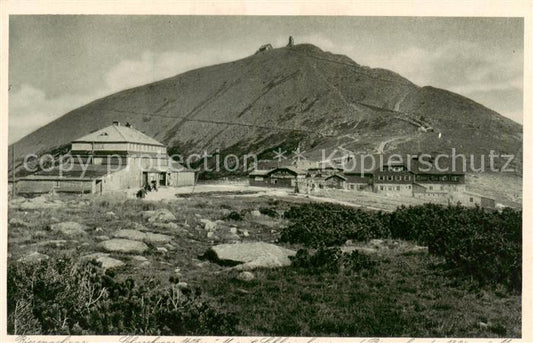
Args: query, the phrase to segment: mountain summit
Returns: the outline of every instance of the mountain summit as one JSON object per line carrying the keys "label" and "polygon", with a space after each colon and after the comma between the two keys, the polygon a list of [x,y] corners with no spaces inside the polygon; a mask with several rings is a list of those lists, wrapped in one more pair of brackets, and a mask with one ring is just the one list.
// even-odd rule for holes
{"label": "mountain summit", "polygon": [[170,147],[171,151],[185,155],[202,151],[239,154],[252,153],[267,156],[272,150],[280,148],[289,151],[300,146],[308,158],[320,158],[321,149],[370,153],[415,153],[421,149],[426,152],[447,151],[454,147],[460,153],[488,154],[491,149],[501,153],[518,153],[522,145],[522,126],[469,99],[445,90],[429,87],[420,87],[392,71],[362,66],[345,56],[326,52],[311,44],[288,45],[279,49],[265,48],[246,58],[232,62],[197,69],[153,83],[119,92],[92,102],[68,113],[16,142],[15,149],[18,158],[30,153],[42,153],[63,148],[71,141],[108,125],[115,120],[132,123],[138,129]]}

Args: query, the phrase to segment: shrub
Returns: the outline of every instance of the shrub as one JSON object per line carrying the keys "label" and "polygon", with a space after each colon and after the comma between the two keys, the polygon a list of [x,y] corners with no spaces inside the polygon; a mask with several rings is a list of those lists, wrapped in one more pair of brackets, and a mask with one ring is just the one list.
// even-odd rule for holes
{"label": "shrub", "polygon": [[181,291],[175,284],[165,288],[151,278],[139,284],[130,278],[119,282],[111,272],[104,273],[93,264],[79,264],[65,258],[32,265],[15,264],[8,268],[7,288],[8,296],[8,331],[12,334],[130,334],[159,335],[194,335],[235,334],[238,321],[235,316],[222,310],[208,299],[201,295],[201,291],[191,292]]}
{"label": "shrub", "polygon": [[279,216],[278,212],[274,209],[270,208],[266,208],[262,207],[264,208],[259,208],[259,212],[264,215],[274,218],[278,218]]}
{"label": "shrub", "polygon": [[450,268],[473,278],[484,284],[501,284],[515,290],[521,290],[522,212],[507,208],[501,211],[487,210],[479,207],[469,208],[462,206],[446,206],[431,204],[409,207],[400,207],[392,213],[372,212],[331,204],[306,204],[297,207],[293,206],[284,216],[290,220],[290,225],[282,229],[280,240],[292,243],[301,243],[312,247],[340,245],[348,239],[363,241],[375,238],[393,238],[412,241],[427,246],[430,253],[444,257]]}
{"label": "shrub", "polygon": [[233,211],[231,212],[222,219],[227,220],[242,221],[243,219],[243,214],[242,216],[239,212]]}
{"label": "shrub", "polygon": [[343,254],[339,248],[331,248],[321,247],[312,254],[306,249],[299,249],[296,255],[291,257],[292,263],[292,267],[305,269],[311,273],[319,273],[321,272],[336,273],[342,270],[346,272],[358,272],[364,269],[370,270],[375,266],[375,262],[370,257],[354,251],[350,254],[344,253]]}
{"label": "shrub", "polygon": [[330,204],[315,204],[314,203],[291,207],[285,214],[285,218],[290,220],[291,224],[282,230],[280,240],[292,243],[302,243],[309,246],[317,247],[322,245],[329,246],[343,244],[347,239],[362,240],[368,240],[374,238],[381,238],[388,237],[389,233],[387,225],[388,219],[386,215],[381,212],[373,212],[360,210],[349,207]]}

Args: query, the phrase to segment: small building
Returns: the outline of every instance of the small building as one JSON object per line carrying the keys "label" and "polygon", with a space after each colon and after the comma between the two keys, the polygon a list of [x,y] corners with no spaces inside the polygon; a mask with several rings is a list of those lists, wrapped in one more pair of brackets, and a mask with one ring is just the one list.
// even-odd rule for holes
{"label": "small building", "polygon": [[113,122],[113,125],[101,129],[75,140],[71,144],[70,159],[62,159],[69,164],[55,162],[54,166],[18,179],[16,185],[18,193],[37,193],[60,192],[83,193],[99,193],[110,191],[141,188],[147,185],[159,187],[172,186],[186,186],[195,184],[195,172],[187,169],[169,157],[163,144],[135,129],[130,124],[122,125],[118,122]]}
{"label": "small building", "polygon": [[290,167],[280,167],[267,170],[256,170],[252,171],[249,175],[249,182],[251,186],[268,187],[274,187],[295,188],[298,182],[306,178],[307,172],[302,170]]}

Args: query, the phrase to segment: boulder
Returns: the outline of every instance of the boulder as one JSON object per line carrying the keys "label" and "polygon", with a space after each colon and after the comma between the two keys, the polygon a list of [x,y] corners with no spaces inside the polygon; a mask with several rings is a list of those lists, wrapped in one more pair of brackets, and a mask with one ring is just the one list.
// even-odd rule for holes
{"label": "boulder", "polygon": [[230,233],[235,234],[237,234],[238,230],[236,227],[231,227],[230,229]]}
{"label": "boulder", "polygon": [[81,224],[74,222],[61,222],[63,223],[52,224],[50,227],[53,232],[58,232],[64,235],[69,236],[75,236],[82,235],[86,233],[83,226]]}
{"label": "boulder", "polygon": [[169,243],[172,239],[172,237],[167,235],[154,233],[150,232],[146,232],[144,240],[146,242],[153,243],[157,244],[158,243],[164,244],[162,243]]}
{"label": "boulder", "polygon": [[106,251],[113,252],[134,253],[139,254],[144,252],[148,250],[148,246],[145,243],[138,241],[126,239],[120,239],[116,238],[111,240],[103,241],[98,245]]}
{"label": "boulder", "polygon": [[261,215],[260,211],[258,210],[253,210],[252,212],[251,210],[251,215],[255,217],[260,217]]}
{"label": "boulder", "polygon": [[175,230],[179,229],[179,226],[175,223],[171,222],[165,223],[156,222],[152,224],[156,228],[167,230]]}
{"label": "boulder", "polygon": [[208,219],[200,219],[200,222],[204,224],[204,229],[207,231],[213,231],[216,229],[217,225],[217,223],[212,221]]}
{"label": "boulder", "polygon": [[100,236],[96,236],[95,239],[99,241],[103,241],[111,239],[108,236],[104,235],[98,235]]}
{"label": "boulder", "polygon": [[159,210],[151,211],[143,211],[142,215],[144,219],[151,223],[166,223],[177,220],[176,219],[176,217],[167,209],[157,209]]}
{"label": "boulder", "polygon": [[133,256],[132,259],[133,260],[140,262],[144,262],[147,261],[147,258],[141,255],[135,255],[137,256]]}
{"label": "boulder", "polygon": [[121,267],[125,264],[121,261],[110,257],[103,256],[98,258],[95,261],[101,264],[102,269],[111,269]]}
{"label": "boulder", "polygon": [[18,258],[18,262],[26,263],[30,264],[37,263],[41,262],[41,261],[49,259],[49,256],[45,254],[42,254],[38,252],[33,252],[19,259]]}
{"label": "boulder", "polygon": [[86,255],[81,257],[81,260],[88,261],[90,260],[95,261],[100,264],[103,269],[108,269],[117,268],[123,266],[124,264],[122,261],[109,257],[109,254],[105,253],[94,253],[92,254]]}
{"label": "boulder", "polygon": [[255,279],[255,275],[252,273],[248,271],[243,271],[238,274],[236,278],[239,280],[247,282],[251,281]]}
{"label": "boulder", "polygon": [[118,231],[113,234],[113,237],[119,238],[123,238],[133,240],[142,241],[146,239],[146,234],[143,232],[137,230],[127,229],[123,229]]}
{"label": "boulder", "polygon": [[293,256],[297,253],[292,250],[280,247],[272,244],[261,242],[247,243],[225,244],[217,245],[212,247],[206,252],[205,256],[220,264],[237,266],[236,269],[245,270],[259,268],[271,268],[288,266],[292,263],[288,256]]}
{"label": "boulder", "polygon": [[168,253],[168,249],[164,247],[157,247],[157,251],[164,254],[167,253]]}
{"label": "boulder", "polygon": [[240,229],[242,230],[239,230],[240,234],[244,237],[249,237],[249,233],[248,230],[244,229]]}

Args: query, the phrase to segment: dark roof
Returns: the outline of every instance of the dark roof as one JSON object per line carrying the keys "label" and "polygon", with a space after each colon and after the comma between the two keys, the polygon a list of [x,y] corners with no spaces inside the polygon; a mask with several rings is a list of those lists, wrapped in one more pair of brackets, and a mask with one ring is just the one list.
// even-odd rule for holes
{"label": "dark roof", "polygon": [[332,175],[331,175],[325,178],[325,180],[327,180],[335,177],[338,178],[342,179],[342,180],[346,181],[346,177],[343,176],[338,174],[334,174]]}

